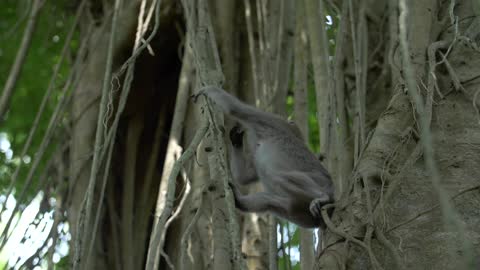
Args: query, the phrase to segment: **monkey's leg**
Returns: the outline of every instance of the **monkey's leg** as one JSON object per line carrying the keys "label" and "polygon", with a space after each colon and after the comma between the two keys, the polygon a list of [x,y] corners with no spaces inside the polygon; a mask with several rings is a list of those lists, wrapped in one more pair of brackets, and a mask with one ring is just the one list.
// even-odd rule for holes
{"label": "monkey's leg", "polygon": [[290,129],[288,122],[277,116],[271,113],[264,112],[252,106],[246,104],[242,102],[238,99],[225,91],[217,87],[211,86],[206,86],[197,91],[193,96],[195,101],[201,95],[205,95],[211,99],[221,108],[223,112],[232,116],[238,120],[243,124],[247,124],[251,125],[257,122],[257,124],[265,125],[265,122],[275,122],[276,125],[283,126],[283,129]]}
{"label": "monkey's leg", "polygon": [[241,210],[247,212],[262,212],[269,211],[274,213],[280,216],[285,217],[287,213],[287,209],[286,208],[289,203],[286,199],[282,198],[266,192],[260,192],[247,195],[242,195],[235,198],[236,206]]}
{"label": "monkey's leg", "polygon": [[280,178],[284,180],[276,183],[278,187],[280,187],[282,191],[293,196],[298,199],[303,198],[307,199],[312,198],[309,205],[309,210],[312,216],[316,218],[321,218],[321,207],[326,204],[331,203],[333,198],[324,191],[323,192],[322,187],[317,184],[317,182],[308,175],[302,172],[298,171],[294,171],[290,172],[283,172]]}
{"label": "monkey's leg", "polygon": [[283,172],[279,174],[279,179],[282,180],[274,183],[285,192],[288,194],[302,194],[307,197],[312,199],[317,198],[320,203],[326,203],[331,201],[331,197],[318,182],[330,181],[328,179],[322,178],[316,180],[305,173],[300,171],[292,171],[288,172]]}
{"label": "monkey's leg", "polygon": [[270,211],[280,216],[285,216],[287,212],[286,209],[290,202],[285,198],[266,192],[261,192],[245,195],[241,194],[235,187],[231,185],[234,194],[235,200],[235,204],[237,208],[245,212],[261,212]]}

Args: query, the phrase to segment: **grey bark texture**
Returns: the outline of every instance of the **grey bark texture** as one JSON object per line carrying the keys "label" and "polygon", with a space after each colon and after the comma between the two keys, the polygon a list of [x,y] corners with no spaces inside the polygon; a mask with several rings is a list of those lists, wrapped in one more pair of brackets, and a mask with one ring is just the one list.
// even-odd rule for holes
{"label": "grey bark texture", "polygon": [[[184,146],[189,145],[204,117],[199,107],[187,100],[176,104],[185,104],[185,120],[169,134],[176,98],[187,99],[186,95],[177,95],[177,85],[185,94],[195,89],[207,78],[210,84],[222,83],[223,78],[216,65],[201,66],[197,61],[216,64],[219,59],[225,78],[224,88],[250,103],[286,116],[283,106],[293,77],[298,84],[294,85],[295,117],[305,135],[305,112],[300,110],[307,91],[313,86],[307,76],[313,72],[316,85],[322,152],[328,150],[327,163],[337,187],[335,211],[324,234],[324,248],[315,259],[315,269],[477,269],[480,252],[479,176],[480,172],[480,91],[479,6],[475,1],[408,0],[404,2],[407,49],[401,46],[400,15],[402,10],[396,0],[324,1],[322,14],[317,2],[307,0],[305,37],[310,43],[310,50],[293,51],[295,7],[298,3],[291,1],[258,1],[244,3],[229,1],[210,1],[208,13],[213,27],[195,32],[200,39],[214,32],[216,40],[212,50],[220,52],[218,60],[201,47],[180,62],[179,49],[190,44],[181,39],[185,30],[179,1],[163,1],[159,33],[150,44],[153,56],[146,51],[138,56],[136,70],[125,109],[120,118],[110,167],[100,163],[101,171],[109,170],[103,204],[100,210],[100,223],[89,265],[90,269],[142,269],[145,265],[158,194],[168,177],[164,162],[174,154],[168,150],[169,138]],[[162,254],[151,265],[165,270],[170,263],[180,269],[234,269],[240,267],[231,261],[232,253],[229,208],[225,203],[224,174],[216,167],[209,171],[207,163],[221,162],[222,157],[211,151],[208,138],[197,147],[194,158],[183,164],[183,171],[191,182],[192,189],[178,218],[166,230]],[[72,104],[72,136],[70,144],[70,167],[69,198],[65,201],[74,244],[90,170],[110,25],[110,1],[103,1],[105,14],[91,33],[80,32],[82,37],[92,34],[82,76]],[[248,269],[269,269],[268,219],[263,215],[238,214],[237,218],[242,234],[242,252]],[[123,18],[113,51],[113,70],[118,71],[129,56],[134,43],[138,9],[128,9],[126,3],[122,8]],[[439,182],[435,189],[431,171],[426,169],[425,137],[421,131],[420,117],[426,116]],[[184,191],[184,181],[180,178],[172,181],[176,186],[171,210],[175,210]],[[309,232],[303,230],[304,265],[310,265]],[[422,115],[410,94],[412,80],[423,101]],[[232,123],[226,119],[216,130],[219,139]],[[93,195],[93,205],[98,205],[103,190],[96,184]],[[116,111],[119,94],[114,87],[109,93],[113,98],[112,114]],[[322,21],[326,14],[333,14],[334,32]],[[108,129],[114,120],[108,117],[104,123]],[[407,69],[413,70],[413,79],[406,74]],[[122,76],[114,77],[120,84],[124,84]],[[90,25],[89,16],[80,25]],[[335,48],[324,46],[335,42]],[[327,31],[318,28],[324,24]]]}
{"label": "grey bark texture", "polygon": [[[331,229],[327,231],[326,250],[321,254],[316,269],[478,269],[479,246],[479,215],[473,212],[478,204],[478,182],[476,178],[479,168],[478,144],[480,131],[474,105],[479,103],[472,98],[478,90],[478,81],[473,73],[478,73],[478,69],[466,69],[480,60],[477,42],[466,36],[476,23],[477,19],[465,19],[475,15],[474,2],[404,1],[407,19],[405,20],[410,66],[401,58],[404,49],[400,47],[400,9],[397,1],[366,1],[368,10],[362,16],[361,7],[363,2],[353,4],[353,17],[355,27],[366,18],[366,28],[354,27],[349,32],[356,31],[357,42],[360,35],[368,37],[367,65],[366,116],[367,141],[359,153],[358,163],[350,180],[348,195],[338,202]],[[445,193],[440,192],[432,181],[423,146],[428,138],[419,132],[420,118],[419,111],[408,91],[413,87],[419,91],[423,99],[424,113],[427,117],[434,151],[433,161],[438,169],[439,186]],[[343,70],[345,74],[354,69],[353,55],[347,48]],[[407,84],[406,72],[409,68],[413,70],[413,86]],[[345,244],[346,235],[362,241]],[[347,77],[344,82],[347,88],[356,84]],[[451,210],[445,210],[442,201],[447,201],[451,205]],[[346,92],[347,97],[352,98],[353,93]],[[447,222],[453,215],[455,222]]]}

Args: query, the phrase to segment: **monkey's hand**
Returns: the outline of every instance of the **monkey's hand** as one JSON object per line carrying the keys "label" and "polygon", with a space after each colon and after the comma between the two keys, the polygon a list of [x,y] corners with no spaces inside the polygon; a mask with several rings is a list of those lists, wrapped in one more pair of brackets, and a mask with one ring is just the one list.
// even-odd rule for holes
{"label": "monkey's hand", "polygon": [[310,211],[313,216],[318,219],[320,219],[322,218],[321,214],[321,210],[322,206],[331,202],[331,201],[328,195],[324,194],[324,196],[312,200],[309,206]]}
{"label": "monkey's hand", "polygon": [[196,103],[197,102],[199,97],[202,95],[206,97],[208,97],[208,92],[213,91],[211,90],[216,91],[221,90],[216,87],[212,86],[205,86],[207,87],[203,87],[197,91],[195,92],[197,93],[192,94],[191,97],[192,98],[194,103]]}
{"label": "monkey's hand", "polygon": [[238,106],[239,101],[235,98],[222,89],[214,86],[207,86],[198,90],[192,97],[195,103],[200,95],[202,95],[208,98],[214,102],[218,106],[219,106],[224,113],[230,114],[231,110],[234,106]]}
{"label": "monkey's hand", "polygon": [[234,196],[237,197],[237,195],[241,195],[237,187],[231,182],[228,183],[230,188],[231,189]]}
{"label": "monkey's hand", "polygon": [[239,199],[242,195],[236,186],[231,182],[229,182],[229,185],[231,189],[234,196],[234,199],[236,208],[238,208],[242,210],[241,207],[241,203],[240,205]]}
{"label": "monkey's hand", "polygon": [[203,92],[200,90],[190,96],[195,104],[196,102],[197,104],[198,98],[202,95],[204,95],[204,92]]}

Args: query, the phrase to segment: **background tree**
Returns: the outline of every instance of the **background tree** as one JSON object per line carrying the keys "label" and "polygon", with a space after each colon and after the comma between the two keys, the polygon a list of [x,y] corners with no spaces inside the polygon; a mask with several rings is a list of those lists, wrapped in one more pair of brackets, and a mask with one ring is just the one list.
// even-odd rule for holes
{"label": "background tree", "polygon": [[[0,82],[4,85],[0,105],[0,160],[0,174],[3,190],[1,248],[13,268],[132,269],[301,269],[382,269],[475,269],[479,267],[479,200],[480,143],[479,78],[479,1],[398,0],[382,1],[252,0],[248,1],[136,0],[20,1],[6,0],[0,4],[1,30],[0,61]],[[320,238],[313,238],[312,232],[262,214],[236,215],[227,181],[231,179],[226,160],[224,136],[232,125],[206,99],[194,104],[188,97],[202,85],[216,85],[265,110],[295,119],[314,152],[322,152],[336,186],[336,197],[335,210]],[[10,250],[28,246],[36,247],[20,256]],[[299,249],[301,264],[295,260]],[[313,242],[317,243],[315,259]]]}

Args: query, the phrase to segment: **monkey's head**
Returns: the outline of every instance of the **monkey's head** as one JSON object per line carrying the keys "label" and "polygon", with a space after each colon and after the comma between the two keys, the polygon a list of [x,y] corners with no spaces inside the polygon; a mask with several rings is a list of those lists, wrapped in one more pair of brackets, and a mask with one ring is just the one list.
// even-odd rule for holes
{"label": "monkey's head", "polygon": [[229,136],[232,144],[235,148],[239,148],[243,146],[243,142],[244,130],[242,130],[240,126],[236,125],[230,130]]}

